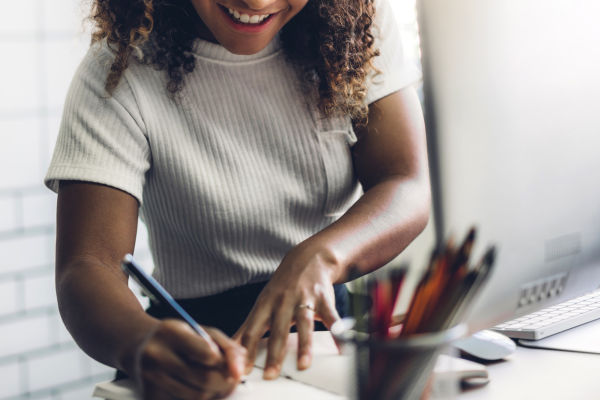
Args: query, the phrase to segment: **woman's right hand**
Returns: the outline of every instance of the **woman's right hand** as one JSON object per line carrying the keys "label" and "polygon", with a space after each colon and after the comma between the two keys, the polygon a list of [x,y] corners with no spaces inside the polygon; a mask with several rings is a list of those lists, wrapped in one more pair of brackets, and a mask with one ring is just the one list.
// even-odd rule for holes
{"label": "woman's right hand", "polygon": [[208,343],[183,321],[168,319],[158,323],[138,346],[137,351],[131,355],[133,362],[128,363],[134,371],[126,371],[136,380],[145,400],[170,400],[175,399],[188,400],[202,400],[223,398],[229,395],[240,381],[245,368],[246,350],[217,329],[206,327],[204,328],[220,349]]}

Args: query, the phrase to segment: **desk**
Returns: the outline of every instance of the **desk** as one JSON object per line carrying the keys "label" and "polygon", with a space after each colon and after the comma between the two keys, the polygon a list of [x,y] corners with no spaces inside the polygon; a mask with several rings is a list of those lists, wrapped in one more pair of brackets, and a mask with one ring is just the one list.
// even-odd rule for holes
{"label": "desk", "polygon": [[[504,361],[487,366],[491,382],[487,385],[459,395],[457,400],[600,400],[600,355],[578,353],[517,347],[516,351]],[[294,370],[294,356],[287,358],[289,370],[297,380],[316,383],[334,392],[341,392],[340,388],[347,385],[345,373],[340,373],[340,366],[332,367],[339,361],[344,362],[344,356],[334,356],[336,350],[328,333],[315,334],[314,342],[321,355],[322,365],[315,364],[310,370],[299,372]],[[305,400],[344,400],[344,397],[296,382],[281,378],[276,382],[259,381],[255,392],[239,393],[238,400],[270,399]],[[256,379],[260,379],[261,371],[255,370]],[[291,351],[296,343],[292,340],[289,344]]]}
{"label": "desk", "polygon": [[600,355],[578,353],[517,347],[516,351],[503,362],[488,365],[488,370],[490,381],[486,386],[460,395],[457,400],[593,400],[600,400]]}

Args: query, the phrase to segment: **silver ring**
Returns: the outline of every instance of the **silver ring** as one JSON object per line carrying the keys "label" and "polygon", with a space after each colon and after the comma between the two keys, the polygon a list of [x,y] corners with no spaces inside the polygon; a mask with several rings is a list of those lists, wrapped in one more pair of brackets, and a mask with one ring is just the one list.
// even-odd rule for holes
{"label": "silver ring", "polygon": [[297,307],[299,308],[305,308],[314,312],[315,312],[315,309],[313,305],[309,304],[302,304]]}

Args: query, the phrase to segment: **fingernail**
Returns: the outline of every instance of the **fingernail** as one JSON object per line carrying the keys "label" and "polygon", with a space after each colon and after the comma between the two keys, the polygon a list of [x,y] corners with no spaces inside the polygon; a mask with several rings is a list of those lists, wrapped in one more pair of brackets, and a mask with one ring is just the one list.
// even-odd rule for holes
{"label": "fingernail", "polygon": [[299,369],[306,369],[310,367],[310,358],[308,355],[304,355],[299,359],[298,364]]}
{"label": "fingernail", "polygon": [[248,375],[252,372],[253,368],[253,365],[250,365],[245,368],[244,375]]}
{"label": "fingernail", "polygon": [[263,379],[268,380],[272,380],[277,378],[278,376],[278,369],[274,367],[270,367],[266,369],[265,369],[263,377]]}

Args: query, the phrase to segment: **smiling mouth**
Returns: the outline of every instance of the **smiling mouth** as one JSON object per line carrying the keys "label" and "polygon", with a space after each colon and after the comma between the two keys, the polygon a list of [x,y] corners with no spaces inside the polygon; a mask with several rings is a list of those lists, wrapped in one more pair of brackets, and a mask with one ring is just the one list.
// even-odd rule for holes
{"label": "smiling mouth", "polygon": [[276,14],[257,14],[251,15],[237,11],[237,10],[220,5],[219,5],[232,21],[238,24],[247,25],[260,25],[265,23],[272,18]]}

